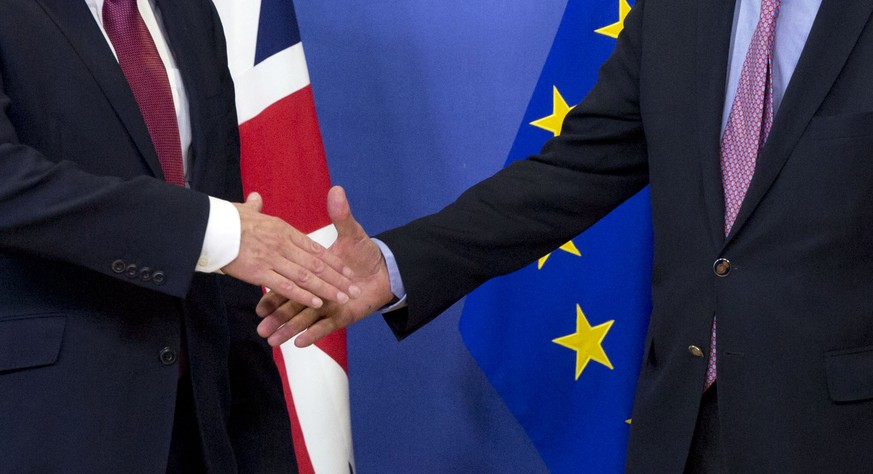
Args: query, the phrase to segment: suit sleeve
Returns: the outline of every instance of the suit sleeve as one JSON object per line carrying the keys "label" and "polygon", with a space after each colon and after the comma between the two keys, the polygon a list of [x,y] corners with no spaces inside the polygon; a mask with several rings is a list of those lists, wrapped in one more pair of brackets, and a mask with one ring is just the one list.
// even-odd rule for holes
{"label": "suit sleeve", "polygon": [[[180,297],[186,294],[200,249],[208,215],[208,199],[206,195],[187,190],[150,177],[141,177],[125,181],[117,178],[91,175],[70,162],[53,162],[34,149],[20,143],[8,114],[10,102],[3,85],[4,72],[0,70],[0,248],[3,252],[31,255],[67,262],[142,286]],[[125,274],[133,269],[160,272],[158,280],[131,278]]]}
{"label": "suit sleeve", "polygon": [[628,16],[614,52],[600,70],[597,83],[589,94],[566,118],[561,135],[549,141],[538,155],[516,162],[466,191],[454,202],[439,212],[376,236],[389,246],[394,254],[407,292],[408,308],[385,314],[386,320],[398,338],[404,338],[490,278],[512,272],[553,250],[592,225],[647,184],[648,172],[646,143],[640,112],[638,75],[642,46],[640,42],[644,1],[638,1]]}

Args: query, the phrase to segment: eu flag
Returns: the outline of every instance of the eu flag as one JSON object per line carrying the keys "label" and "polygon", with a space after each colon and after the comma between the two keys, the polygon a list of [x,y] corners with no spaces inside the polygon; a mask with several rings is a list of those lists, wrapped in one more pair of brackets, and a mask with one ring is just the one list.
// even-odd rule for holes
{"label": "eu flag", "polygon": [[[643,342],[651,308],[650,294],[652,255],[652,234],[648,190],[644,190],[579,236],[518,272],[490,281],[466,299],[460,326],[462,336],[474,358],[533,442],[550,472],[623,472],[634,390],[642,358]],[[506,164],[537,152],[547,139],[560,134],[562,121],[571,106],[581,100],[595,82],[598,66],[609,56],[630,6],[626,0],[570,0]],[[614,24],[599,23],[605,7],[616,13]]]}

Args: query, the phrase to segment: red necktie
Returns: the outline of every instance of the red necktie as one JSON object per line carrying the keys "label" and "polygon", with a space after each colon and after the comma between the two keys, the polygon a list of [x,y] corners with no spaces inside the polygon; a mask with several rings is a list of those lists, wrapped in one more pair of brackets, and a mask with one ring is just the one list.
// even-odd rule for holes
{"label": "red necktie", "polygon": [[129,84],[143,117],[157,154],[166,181],[184,187],[184,174],[178,124],[168,75],[154,42],[139,12],[136,0],[105,0],[103,7],[103,17],[104,27],[117,55],[119,64]]}
{"label": "red necktie", "polygon": [[[721,143],[721,166],[725,205],[724,231],[726,236],[730,233],[754,173],[758,155],[769,134],[773,119],[772,64],[772,54],[775,36],[775,27],[781,0],[763,0],[759,19],[744,61],[735,97]],[[716,380],[716,321],[714,317],[711,336],[710,355],[706,374],[705,389],[709,388]]]}

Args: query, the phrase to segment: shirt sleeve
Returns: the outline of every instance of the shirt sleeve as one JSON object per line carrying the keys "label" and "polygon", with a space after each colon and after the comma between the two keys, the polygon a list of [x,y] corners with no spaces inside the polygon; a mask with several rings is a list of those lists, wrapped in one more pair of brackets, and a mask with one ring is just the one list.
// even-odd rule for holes
{"label": "shirt sleeve", "polygon": [[406,307],[407,305],[405,288],[393,253],[385,243],[378,239],[372,239],[379,248],[385,260],[389,275],[391,291],[397,300],[381,309],[380,312],[388,312]]}
{"label": "shirt sleeve", "polygon": [[208,220],[202,248],[195,270],[204,273],[221,273],[221,269],[235,259],[239,253],[241,234],[241,226],[239,213],[234,205],[229,202],[209,196],[210,206]]}

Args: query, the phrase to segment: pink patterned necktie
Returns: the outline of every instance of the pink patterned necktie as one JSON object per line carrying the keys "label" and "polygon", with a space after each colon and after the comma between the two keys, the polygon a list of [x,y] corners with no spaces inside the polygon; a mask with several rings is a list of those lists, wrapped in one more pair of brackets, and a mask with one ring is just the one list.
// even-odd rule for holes
{"label": "pink patterned necktie", "polygon": [[168,75],[154,42],[139,12],[136,0],[105,0],[103,7],[103,15],[104,27],[117,55],[119,64],[127,80],[144,119],[160,163],[166,181],[184,187],[184,174],[178,124]]}
{"label": "pink patterned necktie", "polygon": [[[754,174],[758,155],[770,131],[773,119],[772,58],[776,21],[780,6],[780,0],[763,0],[759,19],[744,61],[735,99],[731,107],[729,117],[721,143],[721,166],[725,206],[724,232],[726,237],[730,232]],[[716,380],[716,321],[714,317],[711,336],[710,355],[706,374],[705,389],[709,388]]]}

